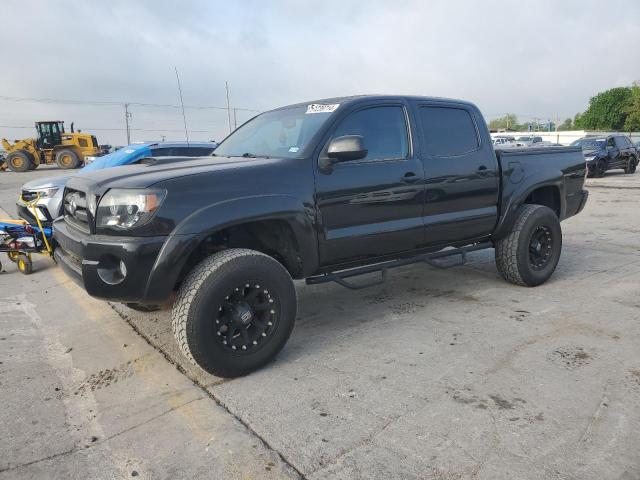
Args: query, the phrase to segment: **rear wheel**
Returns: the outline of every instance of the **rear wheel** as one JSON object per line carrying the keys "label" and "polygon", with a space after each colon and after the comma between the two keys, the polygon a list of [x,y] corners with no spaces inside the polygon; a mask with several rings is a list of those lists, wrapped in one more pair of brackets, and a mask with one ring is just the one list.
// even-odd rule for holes
{"label": "rear wheel", "polygon": [[28,255],[23,253],[19,253],[16,260],[16,263],[20,272],[26,275],[32,274],[33,268],[31,259]]}
{"label": "rear wheel", "polygon": [[55,158],[56,163],[60,168],[67,169],[72,169],[80,167],[80,159],[78,155],[74,150],[70,149],[62,149],[56,153]]}
{"label": "rear wheel", "polygon": [[635,173],[637,166],[638,160],[631,156],[625,168],[625,173],[627,174],[631,174]]}
{"label": "rear wheel", "polygon": [[9,169],[15,172],[23,172],[29,170],[31,164],[34,162],[33,157],[30,153],[22,150],[19,150],[14,152],[9,153],[6,158],[6,163]]}
{"label": "rear wheel", "polygon": [[547,281],[554,272],[560,257],[562,246],[562,234],[559,220],[554,212],[546,206],[527,204],[520,207],[517,218],[507,236],[496,242],[495,249],[496,265],[501,275],[509,282],[524,286],[537,286]]}
{"label": "rear wheel", "polygon": [[177,342],[183,354],[192,362],[211,374],[223,377],[235,377],[247,374],[263,366],[276,356],[285,344],[293,328],[297,308],[295,288],[287,270],[273,258],[256,251],[244,249],[229,249],[210,256],[197,265],[184,281],[178,293],[172,312],[172,325]]}

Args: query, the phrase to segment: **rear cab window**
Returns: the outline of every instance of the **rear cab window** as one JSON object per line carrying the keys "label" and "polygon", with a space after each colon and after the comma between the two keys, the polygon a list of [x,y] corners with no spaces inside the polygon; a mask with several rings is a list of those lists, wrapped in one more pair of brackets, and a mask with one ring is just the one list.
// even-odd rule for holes
{"label": "rear cab window", "polygon": [[480,145],[477,127],[469,111],[463,107],[451,106],[431,106],[419,105],[418,109],[422,134],[427,154],[436,157],[450,157],[462,155],[478,149]]}

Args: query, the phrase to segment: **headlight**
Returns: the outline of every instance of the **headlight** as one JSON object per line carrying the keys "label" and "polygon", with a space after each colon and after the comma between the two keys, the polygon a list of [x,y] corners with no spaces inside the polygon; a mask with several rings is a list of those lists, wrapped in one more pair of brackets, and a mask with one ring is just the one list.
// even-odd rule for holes
{"label": "headlight", "polygon": [[148,222],[159,208],[166,196],[166,191],[162,190],[132,189],[111,189],[100,200],[97,207],[96,222],[96,228],[110,228],[118,230],[124,230],[143,225]]}
{"label": "headlight", "polygon": [[595,158],[595,156],[586,156],[585,159],[586,162],[589,162],[594,160]]}
{"label": "headlight", "polygon": [[34,193],[39,196],[40,199],[53,197],[58,192],[59,188],[60,187],[53,187],[51,188],[39,190],[34,190]]}
{"label": "headlight", "polygon": [[93,156],[86,156],[84,161],[87,165],[91,163],[96,160],[97,157]]}

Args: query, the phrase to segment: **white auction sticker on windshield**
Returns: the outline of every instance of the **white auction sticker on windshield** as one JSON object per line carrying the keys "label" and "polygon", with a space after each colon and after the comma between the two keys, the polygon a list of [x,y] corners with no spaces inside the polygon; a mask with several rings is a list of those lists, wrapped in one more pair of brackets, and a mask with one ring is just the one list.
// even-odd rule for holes
{"label": "white auction sticker on windshield", "polygon": [[306,114],[323,113],[332,113],[338,108],[340,104],[309,104],[307,108]]}

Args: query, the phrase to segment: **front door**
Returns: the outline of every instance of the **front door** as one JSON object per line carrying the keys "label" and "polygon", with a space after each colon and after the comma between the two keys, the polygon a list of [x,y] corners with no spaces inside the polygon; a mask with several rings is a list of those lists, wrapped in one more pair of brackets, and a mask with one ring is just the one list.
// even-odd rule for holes
{"label": "front door", "polygon": [[497,159],[488,135],[481,138],[479,126],[482,118],[478,112],[466,105],[417,104],[425,173],[425,209],[424,214],[426,243],[431,246],[475,239],[491,234],[497,223],[499,190]]}
{"label": "front door", "polygon": [[[319,211],[319,223],[322,230],[319,236],[321,265],[334,265],[360,258],[369,258],[414,249],[423,242],[423,165],[412,147],[408,113],[405,105],[396,103],[369,106],[352,111],[339,121],[331,134],[330,139],[346,135],[361,135],[368,153],[364,159],[338,163],[326,170],[318,168],[316,175],[316,199]],[[325,155],[326,148],[319,156]]]}

